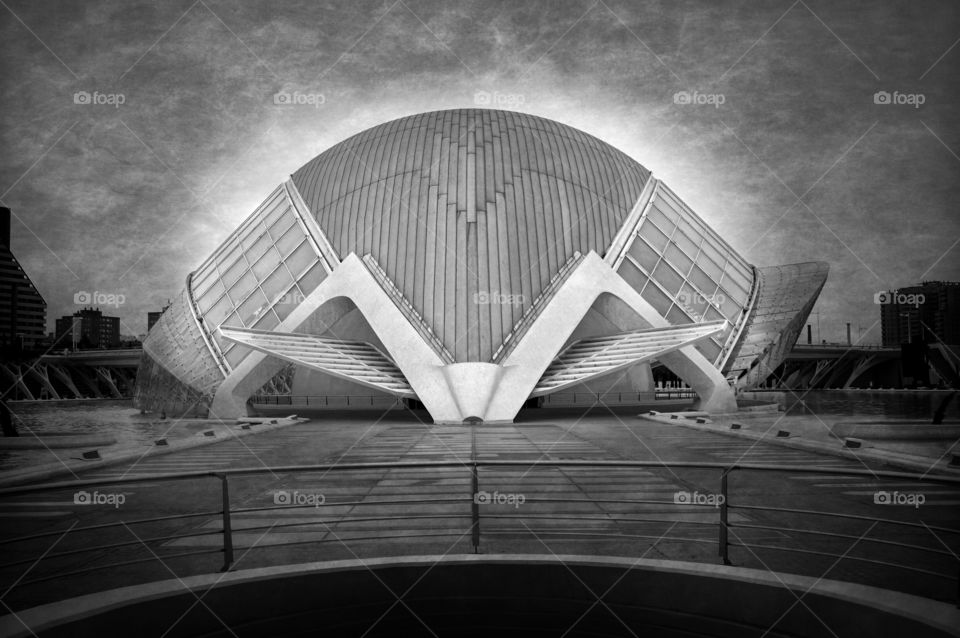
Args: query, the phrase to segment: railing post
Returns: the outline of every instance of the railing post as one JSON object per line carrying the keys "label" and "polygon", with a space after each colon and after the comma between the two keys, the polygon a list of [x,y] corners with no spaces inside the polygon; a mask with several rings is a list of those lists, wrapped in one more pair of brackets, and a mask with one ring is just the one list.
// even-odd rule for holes
{"label": "railing post", "polygon": [[477,456],[476,429],[471,427],[471,466],[472,482],[471,509],[472,533],[472,542],[475,555],[479,553],[480,534],[479,505],[478,499],[479,489],[478,469],[476,460]]}
{"label": "railing post", "polygon": [[479,491],[478,472],[476,462],[472,462],[472,485],[473,493],[471,497],[472,533],[472,542],[475,555],[479,553],[480,533],[479,506],[477,498]]}
{"label": "railing post", "polygon": [[221,571],[225,572],[229,570],[234,560],[230,506],[228,479],[226,474],[217,474],[216,476],[221,479],[222,489],[222,524],[223,538],[224,564]]}
{"label": "railing post", "polygon": [[718,545],[720,557],[723,565],[730,565],[728,550],[728,473],[734,468],[725,468],[722,472],[720,484],[720,491],[722,499],[720,504],[719,537],[719,541]]}

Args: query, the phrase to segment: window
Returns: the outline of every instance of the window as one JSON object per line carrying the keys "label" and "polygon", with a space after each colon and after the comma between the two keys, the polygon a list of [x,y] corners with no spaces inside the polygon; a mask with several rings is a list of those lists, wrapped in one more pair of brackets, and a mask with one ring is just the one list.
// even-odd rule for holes
{"label": "window", "polygon": [[642,290],[647,281],[647,277],[629,259],[625,259],[621,264],[618,273],[625,280],[638,292]]}
{"label": "window", "polygon": [[663,287],[665,291],[671,295],[675,295],[681,288],[683,284],[683,278],[670,266],[665,261],[660,261],[652,275],[653,279]]}
{"label": "window", "polygon": [[222,282],[217,278],[204,294],[195,297],[197,305],[201,313],[206,313],[222,295],[225,289]]}
{"label": "window", "polygon": [[288,271],[285,267],[279,267],[273,271],[261,285],[261,288],[271,304],[275,304],[279,300],[283,301],[281,296],[292,284],[293,280]]}
{"label": "window", "polygon": [[246,271],[240,279],[229,290],[229,295],[234,304],[239,304],[249,293],[256,285],[256,279],[251,271]]}
{"label": "window", "polygon": [[318,262],[306,273],[301,277],[298,283],[304,295],[310,294],[327,276],[326,270]]}
{"label": "window", "polygon": [[667,248],[664,256],[681,274],[685,274],[689,272],[693,262],[688,256],[675,245],[671,244]]}
{"label": "window", "polygon": [[673,215],[669,217],[662,211],[660,202],[658,202],[650,208],[647,214],[647,219],[652,221],[667,235],[671,234],[674,228]]}
{"label": "window", "polygon": [[670,298],[666,295],[655,285],[651,284],[646,286],[642,293],[642,297],[656,309],[659,314],[665,316],[672,302]]}
{"label": "window", "polygon": [[262,281],[280,264],[280,255],[274,247],[271,245],[261,258],[253,265],[253,272],[258,281]]}
{"label": "window", "polygon": [[665,318],[673,325],[679,325],[693,323],[699,318],[695,317],[691,317],[686,311],[676,304],[674,304],[670,309]]}
{"label": "window", "polygon": [[693,258],[697,257],[698,251],[699,241],[695,239],[696,235],[690,236],[678,229],[672,238],[673,242],[685,251],[687,255]]}
{"label": "window", "polygon": [[291,273],[296,277],[300,275],[313,263],[317,261],[317,256],[309,242],[304,242],[288,257],[284,260]]}
{"label": "window", "polygon": [[651,273],[659,260],[659,254],[642,239],[636,238],[632,243],[628,253],[646,272]]}
{"label": "window", "polygon": [[241,305],[237,311],[242,321],[244,326],[250,326],[258,320],[263,313],[269,309],[267,300],[260,290],[256,289],[252,293]]}

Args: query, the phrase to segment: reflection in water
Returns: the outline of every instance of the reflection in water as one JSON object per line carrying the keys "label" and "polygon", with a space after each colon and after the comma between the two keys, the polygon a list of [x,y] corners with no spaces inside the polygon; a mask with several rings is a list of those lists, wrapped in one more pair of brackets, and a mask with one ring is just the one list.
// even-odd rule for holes
{"label": "reflection in water", "polygon": [[[204,427],[193,420],[187,422],[174,419],[162,420],[155,414],[142,415],[133,405],[131,400],[99,400],[79,402],[61,402],[18,404],[12,401],[13,421],[21,437],[33,437],[32,433],[41,437],[45,434],[54,433],[87,434],[109,434],[116,439],[118,446],[133,446],[151,444],[154,439],[166,436],[172,438],[185,435]],[[39,464],[57,462],[57,456],[45,449],[35,450],[0,450],[0,470],[7,470],[29,464]],[[79,452],[58,449],[57,453],[66,458],[79,456]]]}
{"label": "reflection in water", "polygon": [[[917,419],[921,421],[930,421],[941,402],[949,396],[949,392],[903,392],[881,391],[812,391],[806,394],[801,391],[794,394],[786,393],[778,400],[791,415],[808,414],[819,414],[835,416],[898,419]],[[945,417],[948,421],[960,419],[960,396],[956,396],[949,405]]]}

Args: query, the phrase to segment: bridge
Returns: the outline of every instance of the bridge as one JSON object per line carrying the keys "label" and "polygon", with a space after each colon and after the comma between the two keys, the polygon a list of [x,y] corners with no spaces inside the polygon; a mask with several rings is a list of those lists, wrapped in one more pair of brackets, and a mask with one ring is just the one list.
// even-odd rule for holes
{"label": "bridge", "polygon": [[[137,370],[142,352],[141,348],[71,351],[45,354],[32,362],[0,362],[0,377],[10,381],[9,397],[21,400],[53,400],[91,398],[129,398],[133,396]],[[763,386],[771,389],[848,388],[892,388],[905,386],[901,348],[897,346],[829,344],[797,344],[782,365],[768,377]],[[960,389],[960,347],[928,343],[926,355],[932,379],[942,379],[946,385]]]}
{"label": "bridge", "polygon": [[0,377],[5,377],[10,383],[7,396],[15,400],[54,400],[92,398],[129,398],[133,396],[137,370],[142,350],[138,348],[125,349],[70,351],[46,354],[31,362],[0,362]]}
{"label": "bridge", "polygon": [[[829,344],[796,344],[784,363],[766,380],[765,387],[782,389],[815,388],[825,389],[876,388],[895,388],[907,385],[901,346]],[[936,386],[938,380],[955,388],[960,388],[960,347],[927,343],[925,357],[931,382]]]}

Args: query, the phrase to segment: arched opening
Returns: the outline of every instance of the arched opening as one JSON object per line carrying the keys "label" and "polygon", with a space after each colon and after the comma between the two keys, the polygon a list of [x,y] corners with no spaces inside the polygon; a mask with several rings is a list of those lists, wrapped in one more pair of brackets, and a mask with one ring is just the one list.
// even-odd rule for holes
{"label": "arched opening", "polygon": [[[533,399],[538,402],[537,407],[560,409],[588,409],[592,406],[599,411],[606,412],[609,407],[623,406],[631,408],[644,403],[647,394],[652,401],[654,388],[649,363],[642,363],[625,370],[619,370],[608,375],[594,378],[577,385]],[[561,352],[579,340],[618,334],[626,331],[650,328],[649,324],[618,296],[603,291],[596,299],[566,341]]]}

